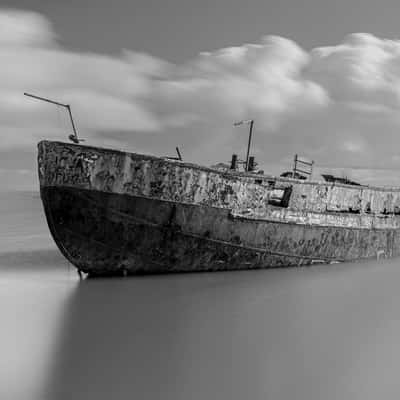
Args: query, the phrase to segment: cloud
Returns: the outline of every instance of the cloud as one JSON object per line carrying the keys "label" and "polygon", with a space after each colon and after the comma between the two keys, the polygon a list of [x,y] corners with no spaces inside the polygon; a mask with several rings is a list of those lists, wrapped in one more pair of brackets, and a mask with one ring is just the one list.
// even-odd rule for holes
{"label": "cloud", "polygon": [[[329,96],[322,86],[304,77],[302,72],[309,61],[309,55],[294,42],[280,37],[269,36],[261,39],[259,43],[227,48],[213,52],[203,53],[176,68],[167,78],[157,82],[156,91],[158,113],[164,128],[176,143],[183,143],[190,156],[203,162],[210,163],[221,158],[228,159],[232,152],[241,153],[247,140],[247,128],[233,129],[233,121],[255,118],[257,138],[255,142],[260,155],[267,156],[266,151],[286,120],[299,116],[303,118],[319,112],[329,104]],[[176,130],[181,130],[180,136]]]}
{"label": "cloud", "polygon": [[[331,103],[327,110],[323,121],[318,118],[312,119],[308,125],[312,130],[320,129],[321,142],[326,144],[321,147],[319,156],[329,164],[334,164],[333,154],[336,154],[336,164],[355,167],[364,166],[369,172],[363,175],[371,177],[372,169],[390,168],[400,169],[400,160],[396,156],[400,140],[398,133],[400,126],[399,111],[400,103],[400,41],[379,38],[367,33],[358,33],[347,36],[341,44],[313,49],[310,54],[310,61],[304,72],[307,77],[323,87],[329,94]],[[393,182],[393,172],[379,172],[379,182],[386,173],[388,181]],[[397,178],[396,185],[400,182]],[[358,172],[358,176],[364,176]]]}
{"label": "cloud", "polygon": [[342,44],[336,46],[317,48],[311,52],[311,58],[308,70],[313,79],[324,86],[335,100],[340,101],[357,102],[364,105],[397,108],[400,103],[400,41],[381,39],[366,33],[350,34]]}
{"label": "cloud", "polygon": [[228,160],[233,152],[243,155],[247,139],[247,127],[233,128],[233,121],[255,118],[254,153],[266,170],[276,173],[290,167],[293,153],[315,160],[320,169],[365,167],[368,173],[356,175],[370,177],[372,168],[400,168],[400,160],[398,156],[400,119],[397,111],[400,105],[400,41],[383,39],[365,33],[348,35],[339,45],[316,48],[307,52],[292,40],[275,36],[263,37],[257,44],[246,44],[203,53],[181,65],[175,65],[147,54],[126,50],[115,56],[71,51],[59,45],[51,23],[42,15],[32,12],[0,10],[0,151],[7,152],[11,147],[20,152],[35,149],[35,142],[42,138],[65,139],[71,129],[65,110],[24,97],[23,92],[29,92],[71,104],[79,133],[90,143],[164,155],[172,152],[178,144],[188,160],[203,163]]}
{"label": "cloud", "polygon": [[281,37],[269,36],[262,39],[260,43],[222,49],[212,53],[202,53],[196,58],[177,68],[175,76],[160,84],[161,99],[167,104],[167,99],[173,98],[174,102],[167,109],[169,113],[196,114],[199,119],[223,117],[230,122],[236,118],[258,117],[257,121],[263,128],[272,130],[288,115],[304,112],[308,109],[317,109],[329,103],[328,94],[321,86],[303,77],[301,71],[309,60],[308,54],[292,41]]}
{"label": "cloud", "polygon": [[94,138],[98,129],[115,130],[119,131],[137,129],[144,131],[154,131],[159,129],[158,119],[143,103],[143,95],[149,93],[151,82],[150,77],[156,76],[164,67],[165,62],[145,55],[124,53],[119,57],[114,57],[90,53],[75,53],[62,48],[57,43],[50,23],[41,15],[31,12],[5,10],[0,13],[0,95],[2,138],[1,147],[29,146],[42,137],[57,138],[65,137],[65,131],[71,130],[64,110],[59,110],[54,106],[24,97],[23,92],[29,92],[54,99],[61,102],[72,104],[73,112],[80,130],[86,136]]}
{"label": "cloud", "polygon": [[37,13],[25,11],[24,12],[8,9],[10,10],[3,10],[0,14],[0,46],[38,46],[42,47],[52,44],[55,36],[50,22],[43,16]]}

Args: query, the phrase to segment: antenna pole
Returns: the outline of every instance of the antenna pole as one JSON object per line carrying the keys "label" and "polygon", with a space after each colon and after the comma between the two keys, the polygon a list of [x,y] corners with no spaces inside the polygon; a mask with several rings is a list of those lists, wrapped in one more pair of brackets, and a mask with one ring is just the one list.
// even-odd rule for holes
{"label": "antenna pole", "polygon": [[182,161],[182,157],[180,151],[178,147],[176,147],[176,150],[178,157],[179,160]]}
{"label": "antenna pole", "polygon": [[248,140],[248,144],[246,158],[246,171],[250,170],[249,169],[249,157],[251,144],[252,136],[254,121],[255,120],[251,120],[250,123],[249,136]]}
{"label": "antenna pole", "polygon": [[66,105],[67,110],[68,108],[69,115],[71,122],[74,134],[76,139],[79,141],[76,129],[72,115],[71,109],[70,105]]}
{"label": "antenna pole", "polygon": [[40,100],[57,105],[65,107],[68,107],[68,105],[42,97],[27,93],[24,93],[24,95],[30,97]]}
{"label": "antenna pole", "polygon": [[73,130],[73,131],[75,138],[74,142],[79,144],[79,141],[74,121],[72,115],[71,106],[68,104],[61,103],[50,99],[31,94],[27,93],[24,93],[24,95],[32,98],[60,106],[66,108],[68,111]]}

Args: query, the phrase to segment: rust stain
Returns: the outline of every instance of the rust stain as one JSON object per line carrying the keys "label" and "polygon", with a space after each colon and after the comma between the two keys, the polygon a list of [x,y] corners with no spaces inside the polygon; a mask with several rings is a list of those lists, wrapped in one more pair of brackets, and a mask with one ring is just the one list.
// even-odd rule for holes
{"label": "rust stain", "polygon": [[[56,221],[65,221],[65,195],[81,211],[66,216],[73,222],[68,231],[62,230],[62,222],[52,229],[62,231],[62,240],[72,246],[75,262],[82,269],[105,268],[106,262],[110,265],[121,265],[133,271],[144,268],[146,259],[153,269],[158,262],[173,270],[201,270],[208,269],[262,268],[273,266],[310,264],[322,261],[348,260],[397,255],[399,251],[400,190],[343,185],[323,182],[307,182],[261,175],[223,172],[191,164],[149,156],[56,142],[43,141],[39,145],[39,177],[46,207]],[[97,206],[89,206],[87,200],[81,200],[82,194],[94,196]],[[143,222],[139,230],[128,224],[131,218],[139,218]],[[83,230],[88,238],[86,244],[79,244],[78,233]],[[103,242],[103,263],[94,253],[99,247]],[[193,262],[193,267],[184,267],[185,257]],[[169,221],[169,230],[166,237],[163,226]],[[108,249],[117,237],[116,250]],[[190,245],[194,254],[200,261],[196,261],[190,254]],[[172,204],[176,208],[170,222]],[[140,208],[132,208],[131,203],[140,204]],[[101,212],[103,203],[109,207]],[[125,213],[129,218],[122,217],[119,211]],[[98,261],[89,262],[91,256]],[[148,244],[142,241],[148,237]],[[165,242],[171,249],[165,249]]]}

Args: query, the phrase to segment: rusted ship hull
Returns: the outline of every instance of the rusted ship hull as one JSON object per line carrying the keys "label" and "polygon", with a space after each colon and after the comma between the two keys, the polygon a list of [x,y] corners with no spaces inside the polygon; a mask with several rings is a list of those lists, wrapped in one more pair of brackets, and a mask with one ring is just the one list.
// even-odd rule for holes
{"label": "rusted ship hull", "polygon": [[[80,270],[95,275],[229,270],[308,265],[316,263],[329,263],[398,255],[400,246],[399,221],[395,211],[397,191],[381,191],[371,188],[357,188],[359,197],[354,200],[353,188],[316,183],[307,183],[250,174],[225,173],[189,164],[153,157],[55,142],[40,142],[39,147],[39,174],[42,199],[48,224],[55,241],[63,255]],[[332,206],[338,207],[342,194],[347,202],[348,210],[326,210]],[[383,205],[394,208],[390,215],[370,211]],[[391,200],[380,204],[377,200],[379,195]],[[321,210],[321,200],[325,201],[325,210]],[[310,203],[304,202],[305,197],[311,198]]]}

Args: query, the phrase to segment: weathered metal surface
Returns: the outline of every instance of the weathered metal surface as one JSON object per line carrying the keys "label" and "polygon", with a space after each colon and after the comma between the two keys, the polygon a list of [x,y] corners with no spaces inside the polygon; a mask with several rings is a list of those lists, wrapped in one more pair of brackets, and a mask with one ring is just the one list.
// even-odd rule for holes
{"label": "weathered metal surface", "polygon": [[375,258],[378,252],[391,257],[393,240],[399,241],[398,236],[393,230],[375,230],[322,227],[317,228],[304,225],[278,223],[266,221],[253,221],[231,218],[228,210],[196,205],[182,204],[152,199],[71,188],[46,187],[41,189],[46,213],[54,237],[64,255],[81,270],[95,274],[120,273],[124,271],[131,273],[220,270],[259,268],[306,265],[316,262],[329,262],[371,257]]}
{"label": "weathered metal surface", "polygon": [[274,191],[291,187],[292,191],[288,208],[300,211],[354,213],[387,215],[400,213],[400,189],[375,188],[366,186],[352,186],[321,182],[299,181],[275,177],[242,173],[227,173],[195,165],[153,157],[98,148],[87,147],[57,142],[44,142],[39,143],[39,174],[41,185],[71,186],[114,193],[140,195],[177,201],[243,210],[249,208],[260,211],[269,210],[268,200]]}
{"label": "weathered metal surface", "polygon": [[100,274],[120,271],[137,272],[186,271],[255,268],[312,264],[319,261],[327,262],[384,256],[388,257],[399,255],[399,228],[400,218],[397,214],[400,193],[398,189],[383,189],[298,181],[243,173],[228,173],[194,165],[155,157],[56,142],[39,143],[39,174],[42,197],[51,231],[62,252],[81,270]]}

